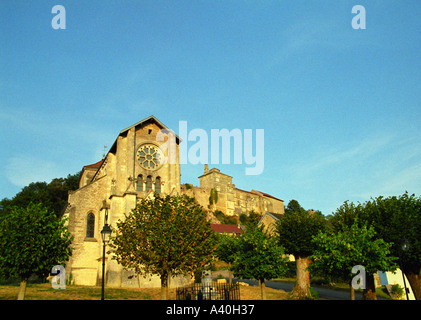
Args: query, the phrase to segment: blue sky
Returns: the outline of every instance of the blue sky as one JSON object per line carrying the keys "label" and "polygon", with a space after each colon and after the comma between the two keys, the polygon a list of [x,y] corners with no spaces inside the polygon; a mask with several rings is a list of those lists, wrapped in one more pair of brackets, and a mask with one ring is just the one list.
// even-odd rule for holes
{"label": "blue sky", "polygon": [[[201,128],[210,133],[211,129],[264,129],[264,172],[256,176],[245,175],[246,164],[215,165],[231,177],[238,188],[261,190],[284,200],[296,199],[307,209],[314,208],[328,215],[346,200],[363,202],[379,195],[398,195],[406,191],[420,195],[421,182],[421,1],[364,1],[350,0],[262,1],[218,0],[196,1],[79,1],[4,1],[0,3],[0,142],[0,198],[11,197],[32,181],[45,181],[75,173],[85,165],[101,160],[104,145],[110,147],[121,130],[152,114],[177,133],[180,120],[188,121],[188,129]],[[197,184],[204,165],[185,164],[181,166],[182,182]],[[363,4],[366,10],[366,30],[354,30],[351,25],[353,5]],[[62,4],[66,10],[66,30],[54,30],[51,25],[53,5]]]}

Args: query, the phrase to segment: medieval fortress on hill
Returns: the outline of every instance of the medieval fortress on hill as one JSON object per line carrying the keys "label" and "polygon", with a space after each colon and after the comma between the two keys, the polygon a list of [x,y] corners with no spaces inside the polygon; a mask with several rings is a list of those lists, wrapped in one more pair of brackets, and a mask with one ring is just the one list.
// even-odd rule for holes
{"label": "medieval fortress on hill", "polygon": [[[159,131],[168,128],[152,115],[121,131],[108,153],[101,161],[83,167],[78,190],[69,193],[68,205],[64,214],[69,218],[68,224],[70,233],[74,236],[73,245],[73,254],[66,266],[66,273],[76,285],[98,285],[102,279],[102,242],[100,233],[105,221],[105,203],[108,208],[108,223],[113,226],[134,208],[139,199],[152,196],[155,192],[165,195],[185,194],[196,199],[204,208],[208,209],[211,190],[217,190],[218,200],[211,208],[213,211],[218,210],[229,216],[247,214],[252,210],[260,214],[267,212],[278,214],[284,214],[284,204],[282,200],[263,192],[254,190],[246,191],[235,187],[230,176],[215,168],[210,169],[205,165],[204,172],[199,178],[199,186],[181,185],[180,180],[179,145],[180,139],[176,138],[176,162],[161,164],[159,160],[166,155],[158,148],[166,141],[157,141],[156,136]],[[160,287],[160,280],[158,276],[128,278],[134,272],[125,270],[107,255],[106,260],[106,286],[123,287]],[[189,277],[175,277],[170,279],[170,286],[179,286],[190,282]]]}

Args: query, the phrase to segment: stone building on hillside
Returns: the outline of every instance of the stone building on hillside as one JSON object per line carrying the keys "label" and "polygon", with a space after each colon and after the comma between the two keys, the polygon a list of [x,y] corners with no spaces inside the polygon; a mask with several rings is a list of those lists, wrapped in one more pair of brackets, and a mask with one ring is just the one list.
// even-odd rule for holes
{"label": "stone building on hillside", "polygon": [[[265,193],[253,190],[249,192],[236,188],[231,177],[214,168],[210,170],[205,165],[205,173],[199,177],[200,186],[188,188],[181,186],[180,179],[179,147],[180,139],[175,135],[175,161],[161,162],[161,158],[168,157],[169,148],[161,148],[167,140],[156,138],[159,131],[169,129],[152,115],[121,131],[106,155],[101,161],[83,167],[79,183],[79,189],[69,193],[68,204],[64,214],[68,219],[69,232],[75,237],[72,244],[73,254],[66,266],[66,275],[71,276],[73,283],[81,285],[98,285],[102,279],[102,251],[101,230],[105,222],[105,212],[108,212],[108,223],[113,226],[134,208],[140,199],[150,197],[155,193],[166,195],[186,194],[195,197],[204,208],[208,210],[210,191],[214,188],[218,194],[218,200],[210,210],[220,210],[229,216],[254,211],[262,214],[266,211],[284,213],[283,201]],[[106,285],[117,287],[160,287],[160,277],[152,275],[146,279],[142,277],[131,277],[133,272],[124,270],[116,261],[106,257]],[[170,280],[170,286],[178,286],[191,282],[189,277],[175,277]]]}
{"label": "stone building on hillside", "polygon": [[[204,172],[199,178],[199,187],[192,186],[188,189],[183,184],[181,191],[186,194],[197,199],[197,200],[203,207],[212,209],[213,211],[218,210],[229,216],[247,214],[252,211],[262,215],[267,211],[284,214],[284,205],[283,200],[277,198],[266,193],[254,190],[247,191],[237,188],[232,182],[232,177],[221,172],[216,167],[209,170],[208,165],[205,165]],[[216,203],[210,205],[209,200],[212,189],[215,189],[218,195]]]}

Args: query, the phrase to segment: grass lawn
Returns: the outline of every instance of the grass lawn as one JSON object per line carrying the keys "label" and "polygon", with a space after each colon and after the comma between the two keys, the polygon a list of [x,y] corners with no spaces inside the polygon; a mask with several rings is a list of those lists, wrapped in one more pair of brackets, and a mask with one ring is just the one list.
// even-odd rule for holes
{"label": "grass lawn", "polygon": [[[97,286],[80,286],[76,285],[66,286],[66,289],[53,289],[49,283],[41,284],[27,284],[25,300],[100,300],[101,296],[101,287]],[[105,300],[160,300],[160,288],[144,288],[140,289],[124,288],[105,288]],[[15,285],[0,285],[0,300],[16,300],[19,290],[19,286]],[[240,294],[241,300],[260,300],[260,287],[252,287],[240,286]],[[283,300],[287,298],[287,293],[281,290],[266,288],[267,300]],[[169,289],[169,300],[176,300],[176,289]]]}
{"label": "grass lawn", "polygon": [[[25,299],[28,300],[100,300],[101,296],[101,287],[97,286],[80,286],[74,285],[70,286],[66,286],[66,289],[53,289],[50,283],[45,283],[41,284],[28,284],[26,290]],[[126,299],[149,300],[153,299],[156,291],[159,299],[159,290],[151,289],[132,289],[110,288],[105,288],[105,299]],[[19,286],[11,285],[0,286],[0,300],[16,300],[19,290]]]}

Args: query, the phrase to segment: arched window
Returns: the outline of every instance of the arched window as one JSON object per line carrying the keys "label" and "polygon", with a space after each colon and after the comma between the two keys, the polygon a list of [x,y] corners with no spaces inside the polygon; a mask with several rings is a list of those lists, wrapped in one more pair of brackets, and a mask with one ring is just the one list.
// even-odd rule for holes
{"label": "arched window", "polygon": [[136,185],[136,190],[140,192],[144,191],[143,190],[143,178],[141,174],[139,176],[138,174]]}
{"label": "arched window", "polygon": [[87,215],[87,219],[86,236],[88,238],[93,238],[95,234],[95,216],[92,212]]}
{"label": "arched window", "polygon": [[152,190],[152,178],[151,176],[147,176],[146,181],[146,190],[147,192],[151,190]]}
{"label": "arched window", "polygon": [[155,180],[155,192],[159,194],[161,193],[161,182],[160,177],[157,177]]}

